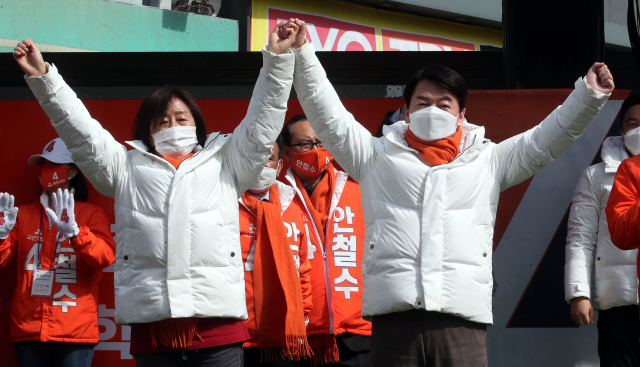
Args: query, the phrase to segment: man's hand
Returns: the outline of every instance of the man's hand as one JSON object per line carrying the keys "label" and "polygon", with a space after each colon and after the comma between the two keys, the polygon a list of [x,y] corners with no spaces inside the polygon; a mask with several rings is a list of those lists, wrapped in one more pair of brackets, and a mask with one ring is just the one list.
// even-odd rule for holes
{"label": "man's hand", "polygon": [[570,313],[572,318],[574,322],[580,326],[583,326],[594,323],[594,310],[593,306],[590,301],[587,297],[577,297],[572,299],[571,305],[571,309]]}
{"label": "man's hand", "polygon": [[14,196],[7,193],[0,193],[0,240],[6,239],[13,228],[17,220],[18,208],[14,206]]}
{"label": "man's hand", "polygon": [[613,77],[606,64],[600,62],[596,62],[589,70],[586,76],[586,80],[589,85],[593,89],[602,93],[607,94],[611,93],[615,87]]}
{"label": "man's hand", "polygon": [[55,208],[55,212],[49,208],[46,209],[46,213],[51,223],[55,225],[56,227],[66,238],[71,239],[75,237],[79,234],[79,229],[76,222],[74,210],[75,208],[75,203],[73,195],[72,196],[66,188],[64,191],[57,189],[57,196],[55,192],[52,195],[52,200]]}
{"label": "man's hand", "polygon": [[294,44],[290,48],[297,49],[301,47],[305,44],[306,40],[306,27],[305,22],[297,18],[292,21],[291,19],[287,25],[288,26],[292,26],[292,23],[298,26],[298,31],[296,35]]}
{"label": "man's hand", "polygon": [[34,77],[38,77],[47,73],[47,67],[40,52],[37,48],[34,42],[30,39],[26,39],[18,43],[14,50],[13,56],[24,72],[29,76]]}
{"label": "man's hand", "polygon": [[277,24],[273,31],[271,33],[269,39],[269,51],[273,53],[278,55],[283,53],[290,49],[296,38],[298,31],[299,27],[294,24],[290,27],[285,27],[285,23],[286,22],[282,21]]}

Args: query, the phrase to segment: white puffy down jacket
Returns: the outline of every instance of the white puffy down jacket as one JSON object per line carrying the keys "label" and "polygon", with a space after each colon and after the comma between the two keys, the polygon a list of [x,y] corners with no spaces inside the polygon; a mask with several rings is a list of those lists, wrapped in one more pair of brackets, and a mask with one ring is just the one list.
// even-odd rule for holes
{"label": "white puffy down jacket", "polygon": [[134,149],[129,151],[96,122],[52,65],[47,75],[26,80],[80,169],[101,194],[115,199],[117,257],[114,273],[116,321],[121,324],[150,322],[170,318],[193,317],[226,317],[246,319],[245,287],[239,233],[238,198],[257,178],[272,152],[272,147],[283,125],[292,81],[294,54],[276,55],[263,50],[263,65],[245,118],[232,134],[210,133],[204,147],[181,164],[177,170],[165,160],[149,152],[140,141],[128,142]]}
{"label": "white puffy down jacket", "polygon": [[622,251],[612,244],[608,228],[605,210],[618,167],[623,160],[629,157],[625,149],[622,137],[609,137],[603,143],[601,156],[602,162],[585,169],[576,187],[569,216],[565,263],[565,299],[569,302],[576,297],[588,297],[596,309],[605,310],[613,307],[638,304],[638,284],[636,258],[638,250]]}
{"label": "white puffy down jacket", "polygon": [[342,168],[360,184],[366,227],[363,266],[364,287],[362,317],[409,310],[415,308],[452,314],[479,323],[492,324],[492,252],[495,217],[500,192],[527,179],[556,158],[576,140],[594,118],[609,97],[590,88],[583,79],[579,79],[567,100],[535,128],[497,144],[484,138],[484,128],[464,122],[462,129],[461,154],[450,163],[434,167],[428,166],[414,149],[408,147],[403,135],[409,126],[403,120],[387,127],[382,138],[375,138],[346,111],[317,58],[312,44],[306,44],[296,51],[294,86],[301,104],[317,135]]}

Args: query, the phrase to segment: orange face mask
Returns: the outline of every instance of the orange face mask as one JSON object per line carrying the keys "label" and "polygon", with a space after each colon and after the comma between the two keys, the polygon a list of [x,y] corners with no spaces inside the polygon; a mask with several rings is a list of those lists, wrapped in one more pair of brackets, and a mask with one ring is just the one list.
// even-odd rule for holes
{"label": "orange face mask", "polygon": [[291,153],[293,160],[292,165],[296,167],[298,171],[303,173],[308,176],[315,178],[319,176],[323,172],[333,159],[327,150],[319,148],[313,149],[306,152],[298,153],[294,152],[287,147],[288,151]]}
{"label": "orange face mask", "polygon": [[46,191],[54,190],[60,188],[67,182],[71,179],[67,177],[67,173],[72,167],[61,166],[49,163],[40,166],[40,181],[42,188]]}

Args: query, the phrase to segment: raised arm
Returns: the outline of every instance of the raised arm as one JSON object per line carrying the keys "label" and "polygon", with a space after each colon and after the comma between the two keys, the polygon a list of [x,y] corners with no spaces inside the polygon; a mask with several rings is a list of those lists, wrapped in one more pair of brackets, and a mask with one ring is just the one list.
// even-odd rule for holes
{"label": "raised arm", "polygon": [[614,245],[623,250],[631,250],[640,247],[640,191],[637,184],[640,179],[640,167],[638,164],[639,157],[634,157],[626,160],[619,166],[607,205],[606,212],[611,239]]}
{"label": "raised arm", "polygon": [[601,205],[595,192],[592,179],[592,168],[587,168],[583,173],[577,185],[572,201],[568,223],[568,234],[566,239],[564,276],[565,288],[565,300],[572,305],[571,316],[578,325],[583,326],[592,322],[590,302],[592,285],[592,275],[594,267],[594,255],[597,243]]}
{"label": "raised arm", "polygon": [[19,43],[12,54],[25,73],[25,79],[40,104],[49,117],[53,126],[71,153],[74,161],[97,190],[105,196],[113,197],[116,180],[126,161],[126,148],[120,144],[95,120],[90,115],[86,108],[73,91],[63,80],[55,66],[46,64],[36,46],[31,40],[27,39]]}
{"label": "raised arm", "polygon": [[[223,151],[227,159],[225,161],[233,170],[239,195],[248,189],[256,180],[272,153],[272,148],[282,128],[284,121],[293,78],[294,55],[289,51],[295,37],[295,29],[283,30],[284,22],[280,22],[270,35],[269,45],[264,47],[262,51],[263,59],[263,66],[255,86],[246,116],[240,124],[234,131],[230,143],[226,144]],[[282,32],[288,32],[283,37]]]}
{"label": "raised arm", "polygon": [[578,79],[575,84],[575,89],[568,97],[565,102],[544,119],[539,125],[521,134],[515,136],[498,144],[493,153],[492,171],[501,181],[501,191],[521,182],[532,176],[563,153],[584,131],[597,115],[606,102],[614,88],[613,78],[606,65],[602,63],[595,63],[589,70],[586,77]]}
{"label": "raised arm", "polygon": [[301,45],[294,52],[296,56],[294,76],[294,87],[301,105],[316,134],[327,149],[345,171],[358,182],[375,166],[375,152],[374,145],[376,140],[367,129],[360,125],[346,109],[329,81],[323,68],[316,56],[314,46],[304,40],[304,22],[298,21],[300,28],[299,36],[294,47]]}

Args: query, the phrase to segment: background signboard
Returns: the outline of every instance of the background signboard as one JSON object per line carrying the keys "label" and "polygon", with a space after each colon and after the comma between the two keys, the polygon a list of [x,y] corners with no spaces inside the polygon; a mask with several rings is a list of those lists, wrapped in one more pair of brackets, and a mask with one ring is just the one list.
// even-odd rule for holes
{"label": "background signboard", "polygon": [[260,51],[267,42],[268,36],[279,19],[299,18],[312,25],[307,30],[307,38],[319,51],[467,51],[480,50],[480,44],[502,47],[502,31],[483,27],[468,25],[402,13],[382,10],[331,0],[309,0],[304,2],[289,0],[252,0],[250,42],[252,51]]}

